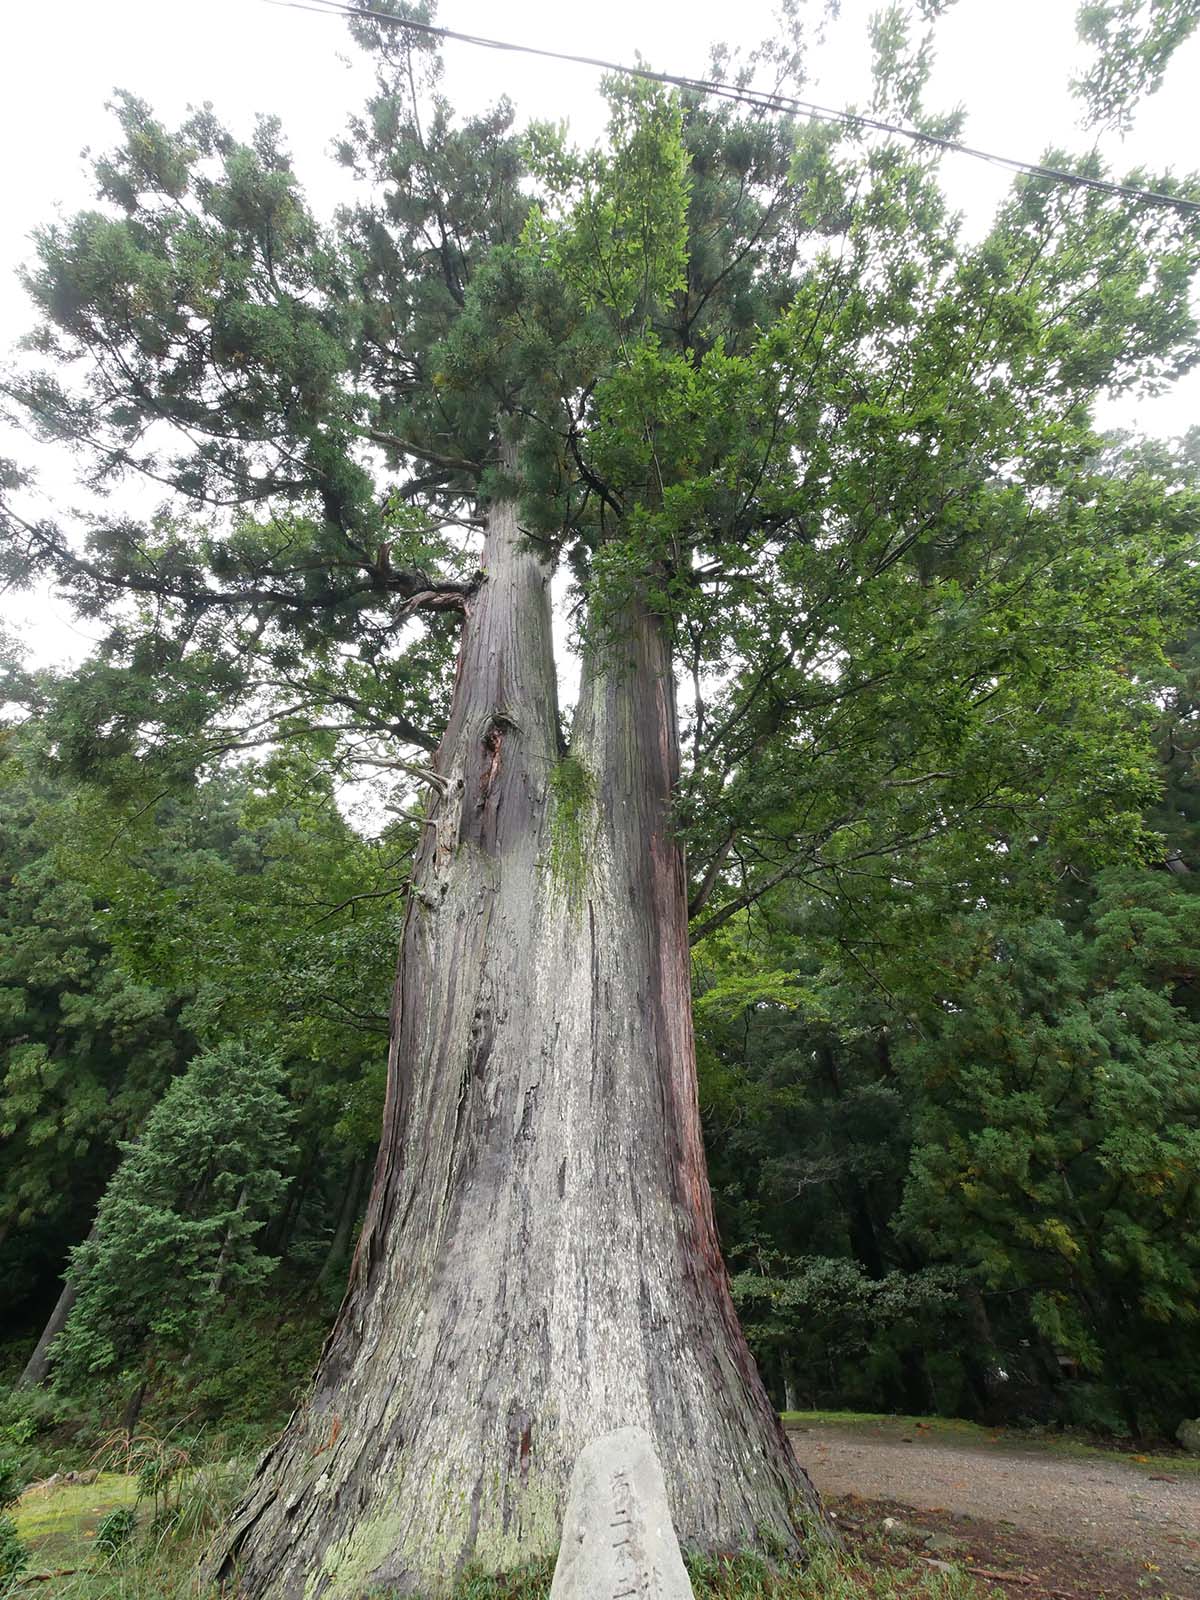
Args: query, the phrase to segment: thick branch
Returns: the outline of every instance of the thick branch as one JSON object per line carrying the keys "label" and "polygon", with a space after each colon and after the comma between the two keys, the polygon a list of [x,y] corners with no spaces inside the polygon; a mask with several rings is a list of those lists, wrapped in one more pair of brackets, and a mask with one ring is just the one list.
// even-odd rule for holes
{"label": "thick branch", "polygon": [[771,889],[786,881],[803,877],[811,864],[807,859],[789,863],[764,879],[752,889],[728,902],[705,921],[689,932],[689,943],[693,945],[722,926],[741,910],[752,904]]}
{"label": "thick branch", "polygon": [[406,455],[419,457],[432,465],[448,470],[465,472],[478,478],[484,470],[480,463],[463,458],[438,452],[427,446],[375,429],[365,428],[360,430],[361,436]]}

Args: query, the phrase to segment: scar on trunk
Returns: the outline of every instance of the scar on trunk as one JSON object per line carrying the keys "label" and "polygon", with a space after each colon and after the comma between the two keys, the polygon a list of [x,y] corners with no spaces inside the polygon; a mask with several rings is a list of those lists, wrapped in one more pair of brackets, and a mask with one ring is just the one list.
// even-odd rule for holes
{"label": "scar on trunk", "polygon": [[514,1405],[510,1407],[507,1427],[510,1458],[517,1469],[522,1485],[528,1480],[532,1442],[532,1419],[528,1412]]}
{"label": "scar on trunk", "polygon": [[313,1458],[322,1454],[336,1446],[342,1430],[342,1419],[340,1415],[334,1415],[328,1439],[317,1447],[312,1453]]}
{"label": "scar on trunk", "polygon": [[500,769],[503,739],[508,732],[516,729],[516,722],[503,712],[497,712],[492,715],[483,737],[483,747],[487,758],[482,773],[479,796],[476,803],[476,811],[483,811],[499,774]]}

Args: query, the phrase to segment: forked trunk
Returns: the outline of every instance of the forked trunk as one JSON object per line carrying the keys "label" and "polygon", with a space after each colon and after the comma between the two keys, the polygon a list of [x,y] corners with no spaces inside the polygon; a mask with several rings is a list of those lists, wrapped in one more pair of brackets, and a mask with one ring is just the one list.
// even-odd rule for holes
{"label": "forked trunk", "polygon": [[569,758],[559,760],[548,571],[520,537],[510,504],[491,511],[482,584],[466,622],[452,716],[436,765],[443,781],[419,854],[400,955],[382,1146],[348,1292],[308,1400],[262,1463],[212,1565],[246,1597],[339,1597],[446,1586],[468,1560],[498,1571],[555,1550],[573,1461],[589,1439],[622,1425],[641,1424],[656,1440],[683,1545],[732,1549],[770,1539],[797,1548],[814,1501],[764,1393],[736,1321],[715,1236],[696,1099],[682,859],[670,826],[677,743],[670,659],[655,620],[637,614],[585,672]]}

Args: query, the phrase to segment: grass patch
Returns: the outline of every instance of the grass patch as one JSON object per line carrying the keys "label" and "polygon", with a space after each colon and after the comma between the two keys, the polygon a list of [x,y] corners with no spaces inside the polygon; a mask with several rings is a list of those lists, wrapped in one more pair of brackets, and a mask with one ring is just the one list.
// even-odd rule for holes
{"label": "grass patch", "polygon": [[[246,1479],[249,1463],[233,1461],[188,1465],[167,1501],[147,1498],[143,1474],[104,1472],[91,1484],[33,1485],[13,1510],[18,1529],[31,1551],[26,1581],[13,1592],[36,1600],[119,1600],[198,1600],[212,1592],[198,1581],[198,1564],[217,1527],[223,1523]],[[106,1549],[96,1537],[98,1527],[121,1510],[134,1516],[134,1531],[128,1539]]]}
{"label": "grass patch", "polygon": [[121,1507],[132,1507],[138,1497],[135,1478],[124,1474],[104,1472],[91,1484],[69,1484],[35,1485],[26,1490],[11,1512],[20,1536],[30,1546],[32,1571],[75,1564],[90,1554],[98,1524],[110,1512]]}
{"label": "grass patch", "polygon": [[52,1584],[34,1583],[19,1593],[23,1600],[49,1600],[48,1590],[55,1600],[220,1600],[216,1589],[201,1583],[197,1571],[212,1534],[186,1539],[167,1537],[152,1538],[143,1531],[129,1547],[108,1558],[97,1553],[89,1561],[72,1570],[62,1570]]}
{"label": "grass patch", "polygon": [[[892,1564],[882,1558],[877,1563],[815,1544],[807,1563],[772,1562],[753,1554],[714,1557],[693,1555],[685,1560],[696,1600],[985,1600],[985,1590],[961,1567],[937,1572],[920,1563]],[[498,1576],[467,1569],[451,1600],[548,1600],[555,1562],[549,1558]]]}
{"label": "grass patch", "polygon": [[[1014,1438],[1027,1438],[1025,1432],[991,1429],[965,1419],[832,1410],[784,1411],[780,1416],[786,1427],[824,1426],[871,1427],[906,1433],[918,1430],[974,1442],[986,1442],[1000,1434]],[[1043,1436],[1030,1434],[1030,1439]]]}
{"label": "grass patch", "polygon": [[1121,1462],[1149,1473],[1200,1476],[1200,1458],[1182,1453],[1149,1453],[1136,1451],[1133,1446],[1108,1446],[1074,1435],[1035,1429],[991,1428],[964,1419],[824,1410],[783,1412],[781,1418],[785,1427],[799,1428],[825,1426],[878,1431],[892,1438],[940,1438],[950,1442],[994,1449],[1041,1452],[1079,1459]]}
{"label": "grass patch", "polygon": [[754,1556],[689,1559],[687,1564],[697,1600],[985,1600],[985,1592],[965,1570],[956,1566],[946,1571],[933,1570],[918,1561],[892,1564],[882,1559],[877,1562],[815,1544],[806,1564],[772,1564]]}

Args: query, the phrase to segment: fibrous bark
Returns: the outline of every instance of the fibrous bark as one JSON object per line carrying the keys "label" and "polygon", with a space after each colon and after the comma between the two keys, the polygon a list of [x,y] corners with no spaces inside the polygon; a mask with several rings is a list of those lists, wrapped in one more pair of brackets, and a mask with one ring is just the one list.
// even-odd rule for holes
{"label": "fibrous bark", "polygon": [[796,1547],[813,1501],[762,1388],[736,1321],[713,1225],[696,1097],[683,864],[669,812],[677,758],[673,675],[659,622],[640,610],[612,628],[586,664],[569,757],[560,760],[547,567],[520,537],[512,504],[496,503],[489,516],[482,585],[468,606],[451,719],[435,763],[441,778],[416,867],[400,955],[381,1150],[347,1295],[307,1401],[261,1465],[211,1565],[246,1597],[329,1597],[445,1586],[468,1560],[499,1571],[556,1549],[571,1467],[593,1437],[628,1424],[648,1429],[662,1461],[682,1545],[732,1549],[766,1537]]}

